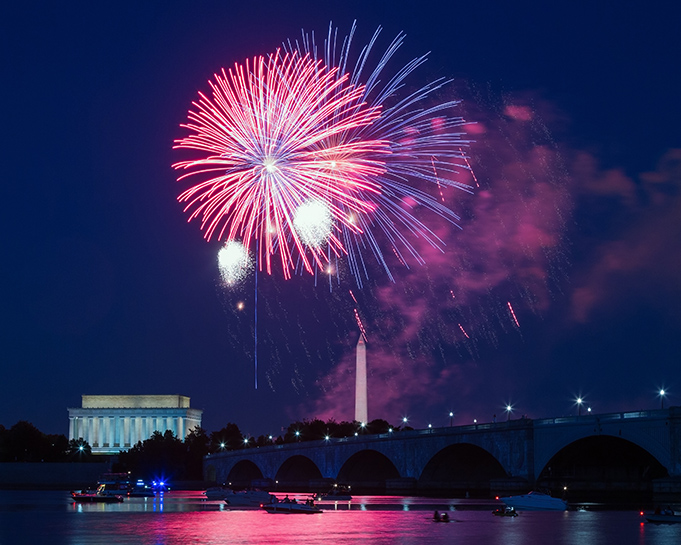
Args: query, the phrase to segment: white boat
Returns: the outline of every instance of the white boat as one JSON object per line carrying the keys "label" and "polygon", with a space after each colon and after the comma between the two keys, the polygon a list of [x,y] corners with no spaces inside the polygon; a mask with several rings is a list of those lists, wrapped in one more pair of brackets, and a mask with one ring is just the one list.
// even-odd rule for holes
{"label": "white boat", "polygon": [[339,501],[349,501],[353,499],[350,493],[350,487],[334,485],[334,486],[328,493],[324,494],[317,494],[313,497],[318,501],[332,502]]}
{"label": "white boat", "polygon": [[224,500],[230,508],[244,509],[253,508],[259,508],[262,506],[271,504],[277,501],[277,498],[273,495],[265,491],[257,490],[245,490],[243,491],[232,491],[225,496]]}
{"label": "white boat", "polygon": [[100,484],[95,491],[90,490],[78,491],[71,491],[71,495],[73,500],[79,503],[108,503],[123,502],[124,500],[123,496],[119,494],[109,494],[105,493],[106,484]]}
{"label": "white boat", "polygon": [[527,494],[499,498],[507,506],[519,510],[531,510],[538,511],[542,510],[563,511],[567,509],[567,502],[561,499],[552,497],[548,495],[537,491],[533,491]]}
{"label": "white boat", "polygon": [[304,502],[297,502],[296,500],[286,501],[279,501],[266,505],[261,507],[269,513],[292,514],[311,514],[322,513],[323,511],[315,505],[312,499],[309,499]]}
{"label": "white boat", "polygon": [[224,500],[227,496],[232,494],[233,490],[229,488],[223,487],[211,487],[206,490],[203,493],[206,497],[207,500],[213,501],[220,500]]}
{"label": "white boat", "polygon": [[647,522],[658,524],[664,524],[681,523],[681,515],[677,515],[670,509],[663,511],[657,511],[653,514],[645,515]]}

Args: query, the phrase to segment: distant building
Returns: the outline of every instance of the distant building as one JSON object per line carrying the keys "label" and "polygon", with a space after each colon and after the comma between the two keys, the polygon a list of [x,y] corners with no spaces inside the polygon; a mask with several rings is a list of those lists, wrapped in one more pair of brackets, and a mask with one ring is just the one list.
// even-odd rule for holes
{"label": "distant building", "polygon": [[190,408],[190,397],[178,395],[82,395],[82,408],[68,408],[69,416],[69,439],[84,439],[90,446],[93,454],[115,454],[151,437],[154,431],[164,433],[167,429],[183,440],[192,428],[201,426],[202,410]]}

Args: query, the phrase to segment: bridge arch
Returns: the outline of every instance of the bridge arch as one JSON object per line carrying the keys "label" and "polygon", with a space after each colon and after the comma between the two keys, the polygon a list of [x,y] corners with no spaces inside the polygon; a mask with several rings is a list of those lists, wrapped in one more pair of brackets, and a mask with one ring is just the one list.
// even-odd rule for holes
{"label": "bridge arch", "polygon": [[249,460],[241,460],[232,467],[227,476],[227,481],[232,486],[236,488],[241,488],[250,487],[253,480],[261,479],[263,478],[263,474],[259,467],[253,462]]}
{"label": "bridge arch", "polygon": [[278,488],[284,490],[307,490],[311,480],[317,480],[322,479],[322,474],[319,468],[311,459],[306,456],[297,454],[287,458],[281,465],[275,475],[275,480],[278,484]]}
{"label": "bridge arch", "polygon": [[670,472],[650,452],[633,442],[618,436],[602,434],[584,437],[569,443],[552,456],[537,477],[537,485],[561,493],[567,488],[569,500],[577,501],[582,497],[589,497],[591,501],[605,501],[622,500],[634,497],[643,501],[652,501],[653,480],[668,477]]}
{"label": "bridge arch", "polygon": [[351,455],[343,464],[340,469],[337,477],[337,481],[352,486],[353,490],[385,490],[387,480],[400,478],[400,474],[394,463],[384,454],[376,450],[370,449],[364,449]]}
{"label": "bridge arch", "polygon": [[490,489],[490,480],[507,477],[507,472],[499,461],[490,452],[479,446],[469,443],[455,443],[440,450],[432,456],[425,466],[418,480],[418,487],[420,491],[434,493],[447,491],[447,493],[464,494],[469,493],[473,495],[488,497]]}
{"label": "bridge arch", "polygon": [[648,453],[668,470],[672,470],[672,465],[670,446],[659,441],[656,434],[649,434],[646,429],[637,429],[630,426],[625,428],[620,422],[599,423],[597,419],[593,427],[586,428],[577,426],[560,429],[557,428],[535,447],[534,472],[535,477],[538,478],[553,456],[569,445],[581,439],[589,437],[605,436],[623,439],[639,447]]}

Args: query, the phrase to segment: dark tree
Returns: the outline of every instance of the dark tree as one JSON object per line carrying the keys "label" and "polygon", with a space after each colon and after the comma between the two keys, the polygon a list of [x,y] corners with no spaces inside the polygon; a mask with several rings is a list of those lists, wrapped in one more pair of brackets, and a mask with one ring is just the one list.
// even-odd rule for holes
{"label": "dark tree", "polygon": [[390,429],[394,429],[386,420],[380,419],[376,419],[368,423],[367,428],[368,433],[375,434],[381,434],[388,433]]}
{"label": "dark tree", "polygon": [[122,452],[119,456],[120,468],[125,471],[130,471],[133,478],[141,478],[145,480],[181,480],[187,478],[186,463],[186,449],[184,443],[173,434],[169,429],[163,434],[155,430],[151,438],[138,443],[126,452]]}
{"label": "dark tree", "polygon": [[13,462],[39,462],[44,461],[49,449],[49,442],[45,435],[41,432],[32,424],[26,421],[19,421],[7,431],[6,461]]}
{"label": "dark tree", "polygon": [[92,458],[91,447],[82,437],[78,439],[71,439],[68,443],[68,452],[67,456],[70,461],[81,462],[89,461]]}
{"label": "dark tree", "polygon": [[203,473],[203,457],[209,454],[211,441],[205,430],[199,427],[194,427],[185,438],[184,443],[186,451],[186,478],[194,480],[201,480]]}
{"label": "dark tree", "polygon": [[210,433],[210,452],[213,453],[219,452],[223,450],[232,450],[240,448],[243,448],[243,436],[237,425],[229,422],[225,427],[218,431]]}

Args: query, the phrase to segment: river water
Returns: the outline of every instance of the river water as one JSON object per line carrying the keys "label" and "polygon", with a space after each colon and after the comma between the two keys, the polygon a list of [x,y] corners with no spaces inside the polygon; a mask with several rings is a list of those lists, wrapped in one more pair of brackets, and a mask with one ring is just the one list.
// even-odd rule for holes
{"label": "river water", "polygon": [[[153,498],[130,498],[119,504],[75,504],[65,491],[0,491],[0,545],[64,545],[126,544],[145,545],[236,544],[327,545],[368,543],[377,545],[448,544],[518,545],[533,544],[582,545],[681,544],[681,524],[661,525],[646,523],[638,511],[619,511],[597,510],[554,512],[521,512],[517,518],[496,517],[491,514],[491,502],[395,497],[357,497],[351,502],[318,504],[325,510],[322,514],[306,515],[269,514],[263,511],[230,511],[224,502],[205,501],[199,492],[170,491]],[[452,521],[448,524],[434,523],[432,517],[434,509],[448,512]]]}

